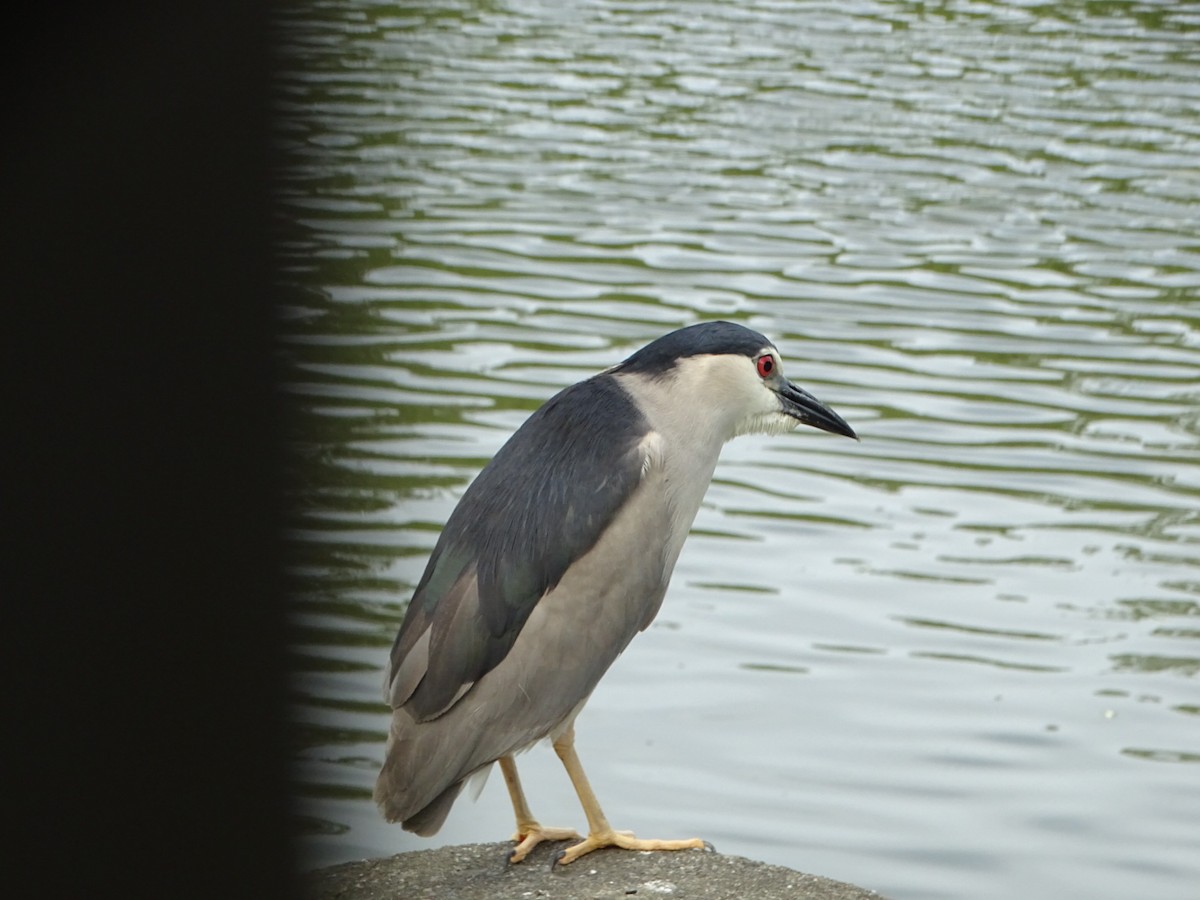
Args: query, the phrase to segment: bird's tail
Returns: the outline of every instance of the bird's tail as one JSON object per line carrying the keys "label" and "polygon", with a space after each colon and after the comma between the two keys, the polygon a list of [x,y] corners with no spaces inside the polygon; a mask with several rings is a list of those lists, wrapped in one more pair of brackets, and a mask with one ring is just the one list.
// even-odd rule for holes
{"label": "bird's tail", "polygon": [[450,748],[429,746],[430,741],[420,739],[434,736],[427,731],[415,736],[411,717],[404,710],[395,710],[393,715],[387,743],[386,758],[376,781],[373,798],[385,819],[390,822],[400,822],[405,830],[424,836],[432,836],[440,829],[470,773],[462,770],[464,760]]}

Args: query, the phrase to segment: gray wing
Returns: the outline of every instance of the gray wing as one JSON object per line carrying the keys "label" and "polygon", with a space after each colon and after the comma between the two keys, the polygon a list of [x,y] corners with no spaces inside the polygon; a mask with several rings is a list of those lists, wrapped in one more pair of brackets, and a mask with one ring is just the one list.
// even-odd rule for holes
{"label": "gray wing", "polygon": [[566,389],[548,401],[521,426],[468,488],[445,526],[411,602],[392,649],[384,694],[394,709],[405,708],[418,723],[444,714],[471,686],[504,659],[539,599],[557,584],[570,564],[591,549],[635,490],[641,478],[643,460],[638,445],[650,427],[630,397],[611,375],[602,374]]}

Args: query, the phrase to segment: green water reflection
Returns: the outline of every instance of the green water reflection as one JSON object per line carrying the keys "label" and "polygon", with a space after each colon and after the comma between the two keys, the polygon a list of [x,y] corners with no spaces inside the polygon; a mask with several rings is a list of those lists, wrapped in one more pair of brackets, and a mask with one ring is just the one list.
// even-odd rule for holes
{"label": "green water reflection", "polygon": [[[1200,879],[1193,843],[1200,826],[1195,719],[1200,702],[1200,99],[1197,6],[1133,2],[793,4],[462,2],[427,5],[301,3],[279,10],[279,250],[290,301],[281,313],[291,431],[289,540],[298,816],[312,866],[425,846],[381,823],[368,799],[386,728],[379,672],[410,591],[457,496],[516,426],[548,396],[672,328],[705,318],[733,318],[771,335],[792,378],[838,408],[864,440],[845,448],[806,434],[730,443],[683,557],[659,624],[636,641],[588,706],[609,805],[649,829],[668,810],[728,851],[829,875],[902,897],[1188,896]],[[497,839],[511,831],[500,797],[457,809],[440,841]]]}

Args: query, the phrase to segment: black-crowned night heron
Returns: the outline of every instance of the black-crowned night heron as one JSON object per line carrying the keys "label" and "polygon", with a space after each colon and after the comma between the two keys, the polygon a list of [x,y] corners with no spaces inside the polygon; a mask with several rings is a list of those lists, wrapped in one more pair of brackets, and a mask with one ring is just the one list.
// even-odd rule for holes
{"label": "black-crowned night heron", "polygon": [[[373,794],[385,818],[423,836],[438,831],[466,780],[500,762],[518,824],[510,862],[520,862],[541,840],[578,840],[556,859],[566,864],[599,847],[672,850],[704,847],[702,840],[640,840],[609,827],[574,750],[574,721],[600,679],[634,636],[653,621],[725,441],[745,433],[782,433],[800,423],[855,438],[844,419],[784,378],[779,353],[765,336],[737,324],[709,321],[659,337],[618,365],[556,394],[518,429],[463,494],[440,536],[396,637],[385,679],[385,696],[393,709],[386,758]],[[585,839],[571,829],[542,827],[530,812],[518,778],[514,755],[549,737],[583,805],[590,833]]]}

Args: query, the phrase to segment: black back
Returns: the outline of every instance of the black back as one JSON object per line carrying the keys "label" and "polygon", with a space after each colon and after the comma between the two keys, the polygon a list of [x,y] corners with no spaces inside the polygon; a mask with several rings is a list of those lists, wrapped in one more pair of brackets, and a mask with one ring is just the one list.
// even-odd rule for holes
{"label": "black back", "polygon": [[[642,462],[636,447],[650,426],[612,374],[601,374],[568,388],[551,398],[519,428],[468,488],[444,528],[411,603],[392,650],[392,675],[425,631],[432,629],[428,669],[409,699],[398,697],[420,721],[441,714],[462,687],[481,678],[505,657],[538,600],[558,583],[568,566],[591,549],[639,483]],[[476,592],[463,588],[473,576],[478,580]]]}

